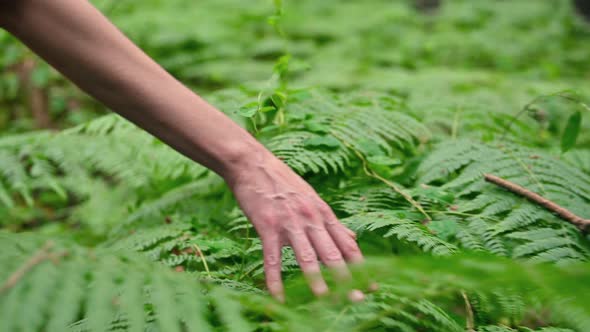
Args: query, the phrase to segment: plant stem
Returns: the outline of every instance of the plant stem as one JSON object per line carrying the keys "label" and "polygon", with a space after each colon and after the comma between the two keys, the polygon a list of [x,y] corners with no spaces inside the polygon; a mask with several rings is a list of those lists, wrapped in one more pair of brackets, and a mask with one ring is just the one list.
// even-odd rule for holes
{"label": "plant stem", "polygon": [[209,268],[203,253],[199,246],[195,243],[193,245],[199,256],[200,257],[209,278],[212,278]]}
{"label": "plant stem", "polygon": [[466,321],[466,330],[469,332],[475,332],[474,316],[472,307],[465,291],[461,291],[461,294],[465,302],[465,307],[467,316]]}
{"label": "plant stem", "polygon": [[332,130],[331,134],[339,140],[348,148],[352,150],[355,154],[362,162],[363,169],[366,175],[382,182],[386,185],[393,189],[396,193],[400,194],[403,198],[413,206],[422,214],[423,214],[428,221],[431,221],[432,219],[426,212],[420,204],[411,197],[406,191],[399,187],[394,183],[384,178],[378,174],[370,168],[366,159],[362,153],[358,150],[351,144],[334,132]]}
{"label": "plant stem", "polygon": [[590,111],[590,106],[589,106],[577,98],[570,96],[566,94],[567,90],[565,91],[561,91],[550,94],[538,96],[524,106],[517,114],[513,116],[511,120],[505,128],[500,138],[500,141],[503,141],[514,123],[520,116],[530,110],[533,105],[541,101],[548,99],[552,97],[558,97],[570,102],[576,104],[581,107],[586,111]]}
{"label": "plant stem", "polygon": [[20,267],[12,274],[9,277],[2,285],[0,288],[0,294],[10,289],[16,285],[26,274],[26,273],[32,269],[37,265],[48,259],[55,258],[51,254],[49,250],[53,247],[53,242],[48,241],[36,252]]}
{"label": "plant stem", "polygon": [[482,214],[468,213],[456,211],[440,210],[426,210],[426,212],[433,213],[439,213],[444,214],[461,216],[468,217],[476,217],[489,220],[493,222],[499,223],[502,221],[501,220],[494,218],[486,216],[480,215]]}

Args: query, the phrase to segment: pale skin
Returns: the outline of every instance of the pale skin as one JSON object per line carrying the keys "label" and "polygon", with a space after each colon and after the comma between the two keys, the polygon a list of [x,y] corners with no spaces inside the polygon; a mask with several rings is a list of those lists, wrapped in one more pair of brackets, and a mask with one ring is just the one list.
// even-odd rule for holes
{"label": "pale skin", "polygon": [[[130,41],[105,17],[86,0],[0,0],[0,26],[10,32],[83,90],[113,110],[141,127],[191,159],[209,168],[224,178],[242,209],[254,226],[263,243],[264,265],[267,288],[276,299],[284,302],[284,292],[281,274],[281,247],[290,245],[313,293],[321,297],[330,291],[320,273],[320,263],[324,264],[341,280],[351,279],[347,264],[361,263],[363,258],[353,232],[340,223],[330,208],[306,182],[253,138],[250,134],[174,78]],[[354,301],[363,300],[363,292],[354,289],[349,295]]]}

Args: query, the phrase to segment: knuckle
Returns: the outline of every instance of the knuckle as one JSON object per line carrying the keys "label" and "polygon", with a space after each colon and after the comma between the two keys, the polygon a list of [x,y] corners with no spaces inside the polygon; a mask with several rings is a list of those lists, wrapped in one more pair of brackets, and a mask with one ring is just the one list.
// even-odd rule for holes
{"label": "knuckle", "polygon": [[305,235],[305,226],[303,225],[298,224],[294,223],[288,223],[288,224],[284,226],[284,228],[292,238],[297,238],[301,237]]}
{"label": "knuckle", "polygon": [[280,266],[281,261],[278,255],[272,254],[265,255],[264,262],[268,267],[275,267]]}
{"label": "knuckle", "polygon": [[271,294],[278,294],[282,292],[283,288],[282,282],[280,278],[276,277],[266,278],[266,285],[268,289]]}
{"label": "knuckle", "polygon": [[306,219],[310,219],[313,218],[314,214],[314,210],[307,205],[303,204],[298,207],[298,212],[300,215],[301,216]]}
{"label": "knuckle", "polygon": [[273,273],[266,275],[266,283],[269,289],[276,288],[276,287],[281,285],[282,282],[279,274],[271,274]]}
{"label": "knuckle", "polygon": [[319,205],[319,209],[322,214],[326,216],[330,216],[333,215],[333,212],[331,208],[328,204],[323,201],[320,201]]}
{"label": "knuckle", "polygon": [[320,235],[325,234],[323,233],[327,234],[327,230],[325,229],[324,225],[319,222],[310,222],[305,225],[306,230],[309,232],[311,232]]}
{"label": "knuckle", "polygon": [[277,233],[273,227],[270,227],[265,225],[264,227],[257,227],[256,229],[262,243],[264,249],[265,245],[271,245],[273,241],[275,241],[277,234]]}
{"label": "knuckle", "polygon": [[258,221],[264,224],[265,228],[272,227],[277,227],[279,218],[274,214],[270,213],[264,213],[259,216]]}
{"label": "knuckle", "polygon": [[324,258],[327,263],[332,263],[342,261],[342,256],[339,250],[334,246],[330,246],[327,250]]}
{"label": "knuckle", "polygon": [[344,243],[342,244],[343,248],[342,249],[346,252],[351,254],[355,254],[360,253],[360,250],[356,242],[351,238],[345,238],[347,239],[343,241]]}
{"label": "knuckle", "polygon": [[316,254],[314,250],[310,248],[305,248],[301,250],[300,249],[299,255],[301,263],[312,263],[317,262],[317,258]]}
{"label": "knuckle", "polygon": [[336,218],[332,218],[330,217],[325,220],[325,224],[329,227],[335,227],[341,225],[341,224]]}

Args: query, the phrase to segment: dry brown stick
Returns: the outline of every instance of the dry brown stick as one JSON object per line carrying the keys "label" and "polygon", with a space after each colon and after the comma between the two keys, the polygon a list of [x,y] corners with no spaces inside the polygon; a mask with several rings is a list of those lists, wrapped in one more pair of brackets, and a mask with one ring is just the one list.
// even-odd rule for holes
{"label": "dry brown stick", "polygon": [[53,242],[48,241],[20,267],[4,282],[0,288],[0,294],[6,291],[15,286],[22,277],[31,269],[45,260],[53,257],[49,251],[53,245]]}
{"label": "dry brown stick", "polygon": [[28,58],[18,65],[17,70],[19,76],[22,89],[28,99],[30,109],[32,117],[37,127],[41,129],[46,129],[55,127],[50,116],[49,91],[47,87],[38,87],[33,81],[33,73],[38,65],[34,58]]}
{"label": "dry brown stick", "polygon": [[565,208],[560,206],[554,202],[516,184],[491,174],[485,174],[484,176],[486,181],[493,183],[514,193],[522,196],[542,206],[548,210],[555,213],[565,220],[577,226],[582,232],[586,232],[590,230],[590,220],[578,216]]}
{"label": "dry brown stick", "polygon": [[472,306],[467,295],[465,291],[461,291],[461,294],[464,300],[465,304],[465,309],[467,314],[466,323],[466,331],[471,332],[475,331],[474,315]]}

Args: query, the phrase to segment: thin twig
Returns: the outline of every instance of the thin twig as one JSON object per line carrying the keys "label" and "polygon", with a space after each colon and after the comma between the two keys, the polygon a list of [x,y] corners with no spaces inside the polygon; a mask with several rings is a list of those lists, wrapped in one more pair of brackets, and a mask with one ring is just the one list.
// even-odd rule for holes
{"label": "thin twig", "polygon": [[399,194],[422,214],[423,214],[428,221],[431,221],[432,219],[429,215],[418,202],[413,199],[409,194],[399,187],[394,183],[384,178],[378,174],[370,168],[367,161],[362,152],[358,150],[351,144],[337,134],[333,132],[330,133],[344,144],[348,148],[352,150],[355,154],[362,162],[363,170],[367,176],[371,177],[380,181],[391,188],[397,193]]}
{"label": "thin twig", "polygon": [[484,176],[486,181],[493,183],[510,191],[526,198],[533,202],[538,204],[550,211],[555,213],[563,219],[575,225],[583,232],[590,230],[590,220],[578,216],[565,208],[560,206],[556,203],[516,184],[491,174],[485,174]]}
{"label": "thin twig", "polygon": [[371,170],[372,174],[372,177],[381,181],[385,184],[390,187],[396,192],[399,194],[418,210],[423,214],[428,221],[432,221],[432,219],[429,214],[426,213],[426,212],[420,204],[416,201],[406,192],[402,189],[400,188],[394,183],[384,178]]}
{"label": "thin twig", "polygon": [[503,141],[508,132],[519,117],[532,109],[530,108],[539,102],[540,102],[548,99],[552,97],[558,97],[563,99],[567,101],[578,105],[585,109],[586,111],[590,111],[590,106],[586,104],[577,98],[565,94],[571,91],[566,90],[564,91],[560,91],[553,93],[545,95],[538,96],[525,105],[517,114],[513,116],[511,120],[505,128],[500,138],[500,141]]}
{"label": "thin twig", "polygon": [[465,303],[465,307],[467,315],[466,322],[466,330],[469,332],[474,332],[475,330],[474,318],[473,309],[465,291],[461,291],[461,294],[463,298]]}
{"label": "thin twig", "polygon": [[197,253],[201,259],[206,271],[209,278],[212,278],[209,268],[203,253],[199,246],[197,244],[193,244],[194,247],[197,252]]}
{"label": "thin twig", "polygon": [[22,277],[29,271],[37,265],[41,263],[45,260],[53,257],[49,251],[53,245],[52,241],[48,241],[36,252],[22,265],[13,273],[9,277],[2,285],[0,288],[0,294],[10,289],[15,286]]}
{"label": "thin twig", "polygon": [[500,221],[501,220],[492,217],[484,216],[480,214],[472,213],[467,213],[458,211],[440,210],[425,210],[426,212],[433,213],[439,213],[444,214],[461,216],[470,217],[475,217],[483,219],[486,219],[493,222],[499,223]]}

